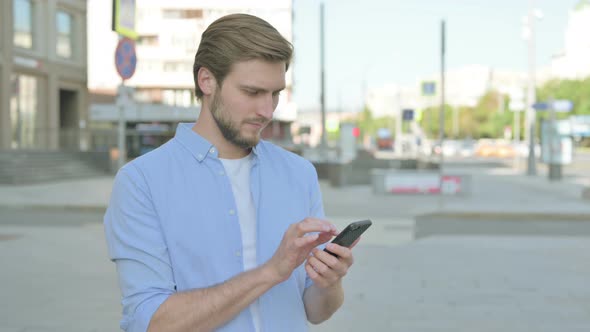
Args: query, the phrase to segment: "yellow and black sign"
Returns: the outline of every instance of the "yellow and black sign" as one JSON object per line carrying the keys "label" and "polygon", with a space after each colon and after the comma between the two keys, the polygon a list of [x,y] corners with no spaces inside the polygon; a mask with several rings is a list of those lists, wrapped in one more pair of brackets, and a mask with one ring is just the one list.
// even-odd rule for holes
{"label": "yellow and black sign", "polygon": [[112,30],[116,32],[120,35],[131,39],[136,40],[138,36],[137,32],[135,30],[135,16],[136,0],[113,0]]}

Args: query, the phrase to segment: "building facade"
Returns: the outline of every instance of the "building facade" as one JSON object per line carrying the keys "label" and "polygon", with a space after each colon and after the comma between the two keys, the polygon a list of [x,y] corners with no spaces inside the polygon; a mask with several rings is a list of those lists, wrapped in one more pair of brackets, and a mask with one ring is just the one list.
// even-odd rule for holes
{"label": "building facade", "polygon": [[0,101],[0,149],[25,150],[85,150],[87,146],[87,98],[86,0],[7,0],[0,2]]}
{"label": "building facade", "polygon": [[551,71],[554,78],[563,79],[583,79],[590,76],[590,38],[588,38],[590,27],[590,0],[581,0],[570,12],[567,26],[565,32],[565,41],[564,50],[559,54],[554,56],[551,66]]}

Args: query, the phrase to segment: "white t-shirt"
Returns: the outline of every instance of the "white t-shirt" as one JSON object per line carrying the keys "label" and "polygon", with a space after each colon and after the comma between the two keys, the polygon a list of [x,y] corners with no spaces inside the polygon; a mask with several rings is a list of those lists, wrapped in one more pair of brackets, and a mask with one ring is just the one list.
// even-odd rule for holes
{"label": "white t-shirt", "polygon": [[[240,224],[243,249],[243,260],[244,270],[249,270],[257,267],[256,242],[257,244],[257,231],[256,212],[253,199],[250,190],[250,172],[252,164],[252,153],[242,159],[221,159],[227,175],[231,183],[238,214],[238,219]],[[256,331],[260,331],[260,316],[258,299],[250,305],[250,308],[253,318]]]}

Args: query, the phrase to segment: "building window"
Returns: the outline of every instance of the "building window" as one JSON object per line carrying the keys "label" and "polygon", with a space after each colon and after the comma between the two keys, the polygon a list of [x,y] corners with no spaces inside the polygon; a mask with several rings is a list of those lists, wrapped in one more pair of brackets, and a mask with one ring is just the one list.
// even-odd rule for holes
{"label": "building window", "polygon": [[158,46],[159,42],[158,41],[158,36],[156,35],[140,35],[137,40],[137,44],[139,45],[154,46]]}
{"label": "building window", "polygon": [[185,89],[177,90],[173,90],[167,89],[162,91],[162,103],[173,106],[177,106],[188,107],[194,105],[194,99],[191,90],[183,90]]}
{"label": "building window", "polygon": [[40,133],[37,127],[38,107],[38,85],[37,78],[27,75],[13,74],[11,77],[11,82],[10,115],[11,130],[12,134],[11,141],[11,148],[15,149],[24,148],[31,148],[35,147],[35,143]]}
{"label": "building window", "polygon": [[166,72],[192,72],[193,66],[193,64],[188,62],[180,62],[174,61],[172,62],[164,62],[163,69]]}
{"label": "building window", "polygon": [[203,11],[200,9],[163,9],[163,13],[162,14],[163,18],[168,19],[199,19],[203,17]]}
{"label": "building window", "polygon": [[13,41],[15,46],[23,48],[32,49],[33,47],[33,3],[29,0],[14,0],[13,4],[14,32]]}
{"label": "building window", "polygon": [[72,58],[72,50],[73,28],[73,15],[63,11],[57,11],[56,18],[57,41],[56,48],[56,52],[59,57],[66,58]]}

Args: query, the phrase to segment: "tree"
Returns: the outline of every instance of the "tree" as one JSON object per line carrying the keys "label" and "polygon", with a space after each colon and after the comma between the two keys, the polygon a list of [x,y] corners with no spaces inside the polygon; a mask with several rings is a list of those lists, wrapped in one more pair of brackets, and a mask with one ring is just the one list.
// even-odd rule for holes
{"label": "tree", "polygon": [[[429,107],[423,110],[421,119],[419,123],[421,127],[429,138],[434,140],[438,139],[439,135],[440,121],[440,109],[439,105],[434,107]],[[452,133],[452,114],[453,108],[447,104],[444,108],[444,136],[449,138]]]}
{"label": "tree", "polygon": [[375,137],[378,129],[382,128],[386,128],[393,132],[395,131],[395,119],[391,116],[386,116],[375,118],[373,117],[372,112],[368,106],[365,106],[362,112],[358,114],[357,120],[357,124],[360,130],[361,135],[363,138],[367,136]]}
{"label": "tree", "polygon": [[574,107],[571,113],[559,115],[562,117],[566,117],[570,115],[590,115],[590,77],[583,80],[552,80],[544,84],[537,92],[537,100],[542,101],[546,101],[552,98],[555,99],[563,99],[572,100]]}

